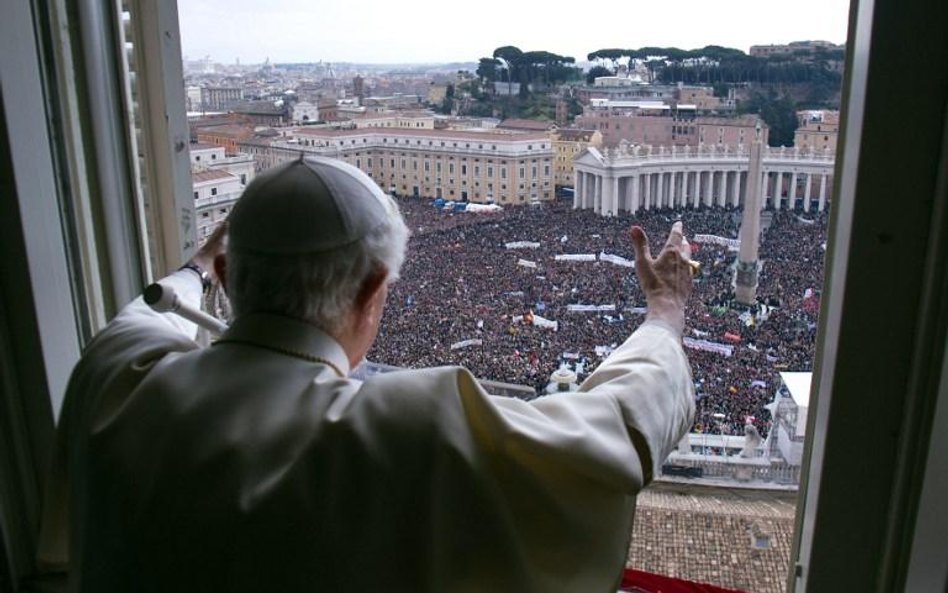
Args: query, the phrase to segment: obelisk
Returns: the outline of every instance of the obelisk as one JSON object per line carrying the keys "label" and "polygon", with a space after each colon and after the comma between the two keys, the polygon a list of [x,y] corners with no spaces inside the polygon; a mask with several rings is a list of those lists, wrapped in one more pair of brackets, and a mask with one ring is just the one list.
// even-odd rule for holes
{"label": "obelisk", "polygon": [[758,120],[755,134],[755,138],[750,147],[750,155],[740,236],[739,254],[736,266],[736,301],[742,304],[751,305],[756,303],[758,280],[758,258],[760,235],[760,223],[762,176],[761,170],[762,156],[761,125]]}

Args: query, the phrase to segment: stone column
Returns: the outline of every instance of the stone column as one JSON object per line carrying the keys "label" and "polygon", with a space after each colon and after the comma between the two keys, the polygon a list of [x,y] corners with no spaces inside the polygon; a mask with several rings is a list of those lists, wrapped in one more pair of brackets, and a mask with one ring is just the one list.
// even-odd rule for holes
{"label": "stone column", "polygon": [[631,202],[630,211],[633,213],[637,213],[640,207],[639,200],[640,200],[639,193],[641,175],[635,174],[630,178],[632,183],[631,192]]}
{"label": "stone column", "polygon": [[573,177],[573,186],[574,190],[573,209],[577,209],[580,203],[579,199],[579,177],[580,173],[574,168]]}
{"label": "stone column", "polygon": [[588,209],[593,207],[592,182],[592,176],[588,171],[583,173],[583,208]]}
{"label": "stone column", "polygon": [[695,197],[694,204],[696,209],[701,203],[702,197],[702,173],[700,170],[695,172]]}
{"label": "stone column", "polygon": [[578,199],[579,207],[583,209],[589,208],[586,194],[587,190],[586,176],[585,172],[580,171],[576,173],[576,181],[577,185],[574,188],[574,198]]}
{"label": "stone column", "polygon": [[782,187],[782,181],[783,173],[779,171],[775,171],[774,190],[774,199],[773,203],[775,211],[780,209]]}
{"label": "stone column", "polygon": [[797,185],[798,175],[796,172],[792,172],[790,186],[788,193],[788,202],[789,208],[792,212],[795,208],[797,199]]}
{"label": "stone column", "polygon": [[651,203],[651,174],[644,174],[643,177],[643,190],[642,201],[643,209],[647,211],[650,209]]}
{"label": "stone column", "polygon": [[715,203],[718,207],[722,207],[725,205],[726,197],[727,171],[720,171],[717,176],[717,198]]}
{"label": "stone column", "polygon": [[741,180],[741,173],[739,170],[732,173],[733,180],[730,197],[731,197],[731,205],[735,207],[739,205],[739,200]]}
{"label": "stone column", "polygon": [[592,208],[597,214],[601,214],[601,176],[594,173],[592,181],[593,190],[592,195]]}
{"label": "stone column", "polygon": [[613,173],[612,182],[612,199],[609,208],[612,213],[612,216],[619,216],[619,177]]}
{"label": "stone column", "polygon": [[809,173],[805,173],[805,178],[804,203],[805,211],[809,212],[811,207],[811,189],[813,178],[812,174]]}
{"label": "stone column", "polygon": [[823,212],[825,208],[826,196],[827,176],[824,172],[821,176],[820,188],[818,200],[818,211]]}
{"label": "stone column", "polygon": [[706,171],[705,180],[705,185],[703,195],[705,205],[709,206],[713,205],[713,171]]}
{"label": "stone column", "polygon": [[664,172],[659,172],[657,175],[656,202],[656,207],[660,208],[664,206],[663,186],[664,176]]}

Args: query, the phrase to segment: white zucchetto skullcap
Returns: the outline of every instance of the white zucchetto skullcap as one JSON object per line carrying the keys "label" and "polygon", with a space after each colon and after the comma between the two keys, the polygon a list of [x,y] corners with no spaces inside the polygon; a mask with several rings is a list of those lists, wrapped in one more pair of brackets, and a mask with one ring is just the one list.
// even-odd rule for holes
{"label": "white zucchetto skullcap", "polygon": [[389,199],[370,177],[355,167],[339,160],[321,157],[302,157],[294,161],[265,171],[249,184],[235,206],[228,220],[228,244],[240,251],[266,255],[296,255],[325,251],[344,246],[361,239],[391,216],[397,216],[397,211]]}

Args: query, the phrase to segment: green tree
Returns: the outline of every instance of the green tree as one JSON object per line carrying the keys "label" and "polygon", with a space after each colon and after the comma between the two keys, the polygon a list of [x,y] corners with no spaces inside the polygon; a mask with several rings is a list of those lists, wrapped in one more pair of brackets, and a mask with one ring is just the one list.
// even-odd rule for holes
{"label": "green tree", "polygon": [[741,103],[739,112],[746,113],[757,113],[760,117],[769,127],[768,146],[792,146],[795,132],[798,126],[798,122],[796,114],[797,107],[792,97],[786,94],[779,96],[772,90],[765,95],[759,92],[755,93],[747,100]]}
{"label": "green tree", "polygon": [[455,86],[452,84],[448,84],[446,90],[445,96],[439,109],[435,110],[445,115],[450,115],[453,110],[455,94]]}
{"label": "green tree", "polygon": [[586,78],[587,84],[593,84],[595,79],[599,77],[610,76],[614,76],[615,72],[603,66],[593,66],[586,74]]}
{"label": "green tree", "polygon": [[493,84],[493,82],[497,80],[499,67],[501,66],[501,62],[495,58],[480,58],[478,67],[474,73],[486,83]]}

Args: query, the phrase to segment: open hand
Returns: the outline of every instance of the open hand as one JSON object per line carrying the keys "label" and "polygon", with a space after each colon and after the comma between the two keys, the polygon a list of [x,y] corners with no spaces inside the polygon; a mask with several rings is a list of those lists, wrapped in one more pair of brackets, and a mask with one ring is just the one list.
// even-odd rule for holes
{"label": "open hand", "polygon": [[648,319],[656,319],[664,321],[681,333],[684,329],[684,310],[685,304],[693,289],[693,272],[690,264],[691,252],[689,245],[683,234],[681,221],[673,224],[665,245],[657,258],[653,259],[651,255],[647,236],[643,229],[637,226],[631,227],[630,233],[635,253],[635,267],[638,278],[646,299]]}

